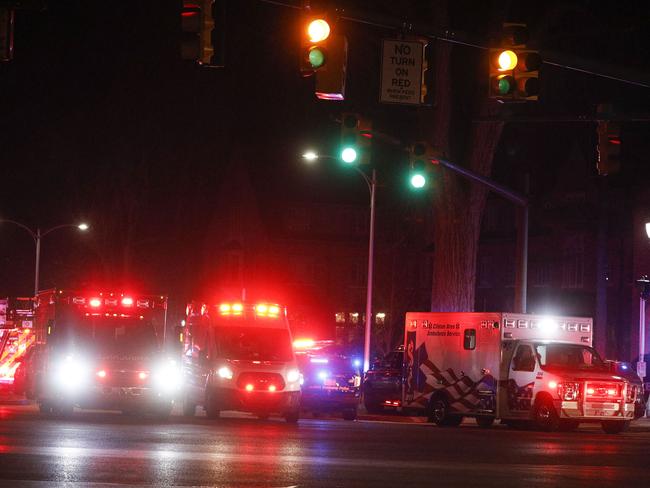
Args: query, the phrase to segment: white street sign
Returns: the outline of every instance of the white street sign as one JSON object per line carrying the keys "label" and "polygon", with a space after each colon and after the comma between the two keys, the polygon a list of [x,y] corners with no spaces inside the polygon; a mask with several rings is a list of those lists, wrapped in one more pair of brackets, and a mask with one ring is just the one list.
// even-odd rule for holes
{"label": "white street sign", "polygon": [[427,45],[419,41],[409,41],[390,39],[384,39],[382,45],[382,58],[380,100],[383,103],[392,103],[410,105],[422,105],[424,83],[423,82],[424,58],[424,50]]}

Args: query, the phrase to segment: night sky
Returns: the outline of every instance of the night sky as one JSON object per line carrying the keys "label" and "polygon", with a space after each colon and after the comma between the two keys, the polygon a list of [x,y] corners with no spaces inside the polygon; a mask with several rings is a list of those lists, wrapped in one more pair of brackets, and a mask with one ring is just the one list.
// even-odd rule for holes
{"label": "night sky", "polygon": [[[336,119],[343,110],[355,110],[371,116],[380,129],[404,141],[422,138],[416,122],[425,109],[378,104],[380,39],[399,34],[391,29],[344,20],[336,27],[350,38],[347,100],[341,103],[316,101],[311,80],[299,77],[298,9],[254,0],[228,1],[226,68],[204,69],[180,60],[180,1],[111,2],[62,0],[41,2],[47,8],[16,11],[14,60],[0,65],[0,217],[43,228],[86,220],[94,227],[86,236],[73,229],[59,230],[43,239],[41,286],[136,286],[149,291],[188,297],[200,291],[195,270],[204,264],[206,227],[216,209],[221,184],[241,164],[247,168],[261,204],[284,200],[338,201],[363,204],[367,196],[355,177],[335,168],[307,172],[298,157],[306,143],[317,144],[324,151],[333,151],[339,133]],[[624,2],[604,8],[602,2],[450,2],[449,25],[483,47],[501,18],[527,21],[543,52],[548,52],[557,63],[543,65],[541,101],[532,107],[512,107],[513,116],[548,117],[547,122],[507,124],[495,161],[495,176],[508,184],[511,160],[561,167],[570,141],[580,139],[586,149],[593,146],[593,126],[557,119],[593,115],[595,103],[613,102],[627,113],[650,114],[650,88],[566,69],[589,66],[593,70],[648,84],[649,12],[648,2]],[[462,162],[468,124],[487,89],[483,49],[457,45],[452,63],[454,86],[453,154]],[[0,296],[30,294],[32,289],[34,249],[26,232],[8,225],[0,225]],[[436,2],[344,2],[347,6],[368,9],[367,19],[416,22],[417,34],[431,34]],[[617,180],[621,185],[647,182],[648,123],[626,123],[622,135],[629,166]],[[376,160],[386,176],[386,202],[404,193],[397,178],[405,163],[404,153],[387,147]]]}

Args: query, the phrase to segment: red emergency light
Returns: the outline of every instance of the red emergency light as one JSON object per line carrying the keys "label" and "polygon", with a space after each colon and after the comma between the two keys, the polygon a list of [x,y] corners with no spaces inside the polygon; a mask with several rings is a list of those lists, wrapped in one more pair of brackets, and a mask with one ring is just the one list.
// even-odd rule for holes
{"label": "red emergency light", "polygon": [[130,307],[134,305],[134,301],[133,298],[129,297],[123,297],[121,301],[122,306],[126,307]]}
{"label": "red emergency light", "polygon": [[89,305],[94,308],[97,308],[101,306],[102,304],[102,300],[99,298],[94,297],[96,298],[91,298],[89,301]]}
{"label": "red emergency light", "polygon": [[252,384],[248,384],[245,386],[245,390],[249,392],[252,391],[253,391],[254,387]]}

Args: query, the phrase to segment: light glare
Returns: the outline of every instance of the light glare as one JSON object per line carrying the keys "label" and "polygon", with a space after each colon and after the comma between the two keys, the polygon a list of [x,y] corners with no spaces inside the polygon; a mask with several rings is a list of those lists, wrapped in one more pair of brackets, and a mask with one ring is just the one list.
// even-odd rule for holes
{"label": "light glare", "polygon": [[341,159],[346,163],[353,163],[356,161],[357,157],[357,152],[354,148],[348,147],[347,147],[342,150],[341,155]]}
{"label": "light glare", "polygon": [[517,66],[518,59],[516,54],[510,50],[506,50],[501,52],[498,58],[498,62],[499,70],[503,71],[512,70]]}
{"label": "light glare", "polygon": [[411,176],[411,185],[415,188],[419,189],[424,187],[426,182],[426,181],[425,177],[421,174],[418,173]]}
{"label": "light glare", "polygon": [[317,19],[310,22],[308,26],[307,31],[310,41],[314,43],[324,41],[329,37],[330,33],[330,27],[327,21],[323,19]]}

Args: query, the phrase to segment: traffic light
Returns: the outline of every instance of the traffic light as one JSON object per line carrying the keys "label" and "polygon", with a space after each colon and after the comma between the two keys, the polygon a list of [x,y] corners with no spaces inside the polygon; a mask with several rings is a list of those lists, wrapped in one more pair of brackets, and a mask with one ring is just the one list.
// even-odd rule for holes
{"label": "traffic light", "polygon": [[182,59],[194,61],[201,65],[209,67],[223,67],[225,59],[225,0],[183,0],[181,15],[182,36],[181,53]]}
{"label": "traffic light", "polygon": [[598,121],[597,130],[598,140],[597,153],[597,168],[598,174],[602,176],[618,172],[620,169],[620,153],[621,149],[620,128],[620,123],[609,121]]}
{"label": "traffic light", "polygon": [[370,121],[354,113],[343,113],[341,120],[341,136],[340,157],[343,162],[348,163],[368,164],[370,161],[370,154],[372,142],[372,125]]}
{"label": "traffic light", "polygon": [[435,162],[435,157],[433,148],[426,142],[421,141],[413,143],[408,149],[409,155],[409,168],[410,166],[409,182],[411,186],[416,189],[420,189],[425,187],[427,182],[427,173],[430,169],[430,165]]}
{"label": "traffic light", "polygon": [[315,93],[318,98],[328,100],[344,100],[347,63],[347,53],[348,45],[346,37],[334,32],[332,24],[326,15],[318,15],[309,13],[302,16],[301,35],[300,71],[303,77],[315,76]]}
{"label": "traffic light", "polygon": [[528,36],[528,30],[525,24],[504,23],[501,35],[500,46],[496,48],[489,48],[489,97],[504,101],[509,100],[537,100],[539,93],[539,70],[542,61],[538,51],[527,48]]}

